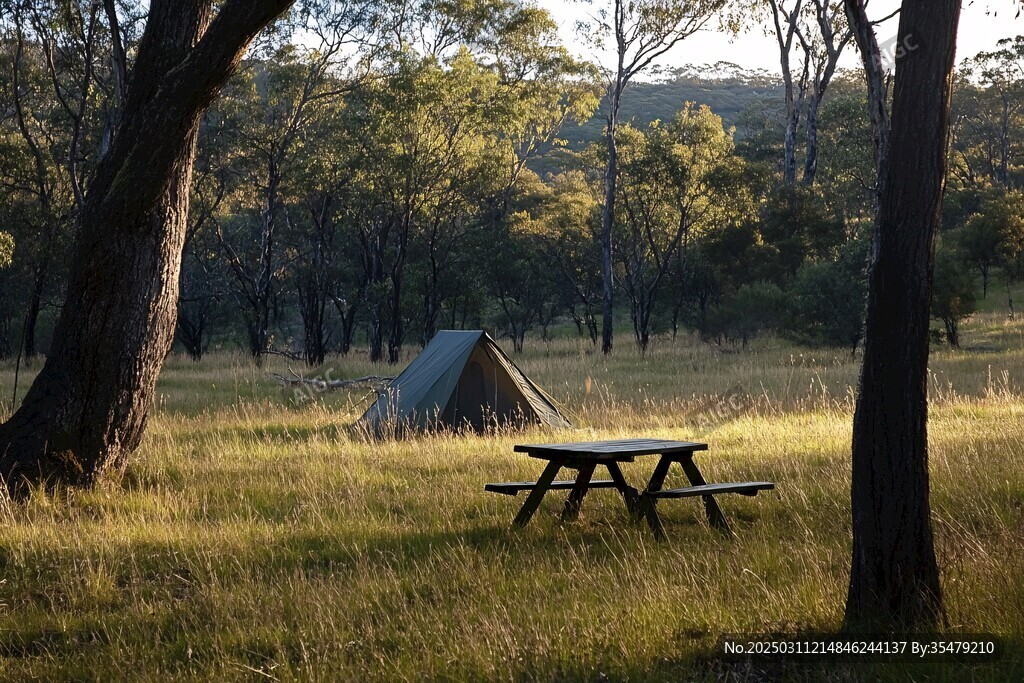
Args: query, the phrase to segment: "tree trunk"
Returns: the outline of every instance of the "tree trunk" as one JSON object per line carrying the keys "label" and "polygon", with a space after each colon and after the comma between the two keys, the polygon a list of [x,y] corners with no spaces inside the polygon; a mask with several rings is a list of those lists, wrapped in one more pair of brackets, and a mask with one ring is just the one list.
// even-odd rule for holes
{"label": "tree trunk", "polygon": [[602,259],[603,313],[602,330],[602,353],[607,354],[611,353],[613,346],[613,297],[614,293],[613,270],[612,237],[614,223],[617,176],[617,146],[615,137],[622,90],[620,66],[620,76],[610,91],[609,112],[607,122],[606,139],[608,158],[605,176],[605,200],[602,209],[601,243]]}
{"label": "tree trunk", "polygon": [[951,348],[958,349],[960,348],[959,337],[959,327],[957,319],[952,317],[943,319],[947,341]]}
{"label": "tree trunk", "polygon": [[370,362],[377,363],[383,360],[383,302],[385,279],[383,253],[385,248],[382,236],[379,232],[370,240],[371,253],[368,258],[370,265],[368,269],[370,284],[367,291],[367,300],[369,315],[367,336],[368,337]]}
{"label": "tree trunk", "polygon": [[[297,290],[300,315],[303,323],[304,336],[303,341],[305,362],[308,367],[313,368],[321,367],[326,359],[327,337],[325,328],[326,296],[324,289],[316,272],[311,272],[300,275],[301,280]],[[314,264],[314,268],[318,269],[318,264]]]}
{"label": "tree trunk", "polygon": [[524,344],[526,329],[526,325],[523,323],[519,323],[513,322],[511,326],[513,341],[513,348],[516,353],[522,353],[524,348]]}
{"label": "tree trunk", "polygon": [[11,314],[7,312],[0,312],[0,359],[5,359],[10,358],[13,354],[12,331],[12,324],[13,320]]}
{"label": "tree trunk", "polygon": [[960,0],[903,0],[898,39],[902,42],[911,36],[923,48],[909,52],[899,61],[895,84],[890,147],[879,216],[879,240],[871,273],[863,364],[853,429],[852,508],[853,552],[845,619],[847,629],[875,628],[926,629],[936,626],[942,617],[942,601],[930,519],[927,436],[927,373],[931,290],[935,241],[944,187],[951,87]]}
{"label": "tree trunk", "polygon": [[66,298],[46,362],[16,413],[0,429],[0,475],[13,495],[26,494],[28,485],[64,483],[89,486],[106,469],[120,467],[141,441],[156,382],[173,337],[181,256],[185,234],[191,171],[199,120],[257,32],[291,4],[288,0],[227,0],[211,23],[212,0],[152,0],[145,32],[138,48],[135,70],[121,125],[106,156],[101,160],[78,220],[76,242]]}
{"label": "tree trunk", "polygon": [[391,321],[388,343],[388,364],[394,364],[399,363],[404,335],[401,302],[402,275],[401,270],[397,270],[392,277],[391,308]]}
{"label": "tree trunk", "polygon": [[[886,179],[887,156],[889,151],[890,118],[888,108],[884,66],[881,53],[873,27],[866,13],[865,0],[845,0],[846,13],[854,34],[862,59],[868,93],[869,117],[871,122],[877,175],[876,176],[875,196],[876,228],[881,225],[878,215]],[[877,246],[878,238],[877,231],[874,242]],[[876,258],[872,252],[872,259]]]}
{"label": "tree trunk", "polygon": [[431,267],[432,272],[424,286],[424,324],[421,339],[421,347],[425,347],[436,334],[438,321],[441,312],[440,289],[438,282],[438,270],[436,264],[432,262]]}
{"label": "tree trunk", "polygon": [[380,363],[383,359],[383,334],[381,316],[381,307],[379,303],[375,303],[370,310],[370,319],[368,325],[369,357],[372,363]]}
{"label": "tree trunk", "polygon": [[179,313],[177,317],[177,329],[178,339],[184,347],[189,356],[195,363],[202,360],[205,350],[206,314],[206,306],[200,306],[193,317],[189,315],[182,308],[179,300]]}
{"label": "tree trunk", "polygon": [[802,181],[804,185],[810,187],[815,183],[817,171],[818,146],[818,117],[821,103],[824,96],[823,92],[813,94],[809,102],[806,125],[807,129],[807,134],[805,160]]}
{"label": "tree trunk", "polygon": [[395,238],[395,253],[390,275],[391,286],[390,307],[391,316],[388,340],[388,364],[396,364],[400,361],[401,350],[404,339],[404,323],[402,313],[402,291],[409,236],[412,229],[414,212],[411,200],[407,199],[405,211],[401,217],[398,227],[398,232]]}
{"label": "tree trunk", "polygon": [[783,181],[785,185],[792,186],[796,180],[796,154],[797,138],[801,113],[802,101],[789,103],[790,108],[787,114],[787,122],[784,139]]}
{"label": "tree trunk", "polygon": [[31,359],[37,355],[36,338],[36,331],[42,303],[42,299],[49,268],[49,259],[45,258],[35,271],[32,290],[30,295],[29,308],[25,319],[23,332],[24,344],[23,349],[26,358]]}
{"label": "tree trunk", "polygon": [[267,200],[262,221],[261,246],[258,275],[256,279],[256,289],[253,300],[254,308],[252,312],[250,339],[250,350],[257,363],[261,362],[264,354],[268,349],[269,339],[271,299],[272,295],[271,289],[274,279],[273,261],[276,244],[277,217],[279,209],[278,191],[281,177],[276,161],[272,156],[268,164]]}
{"label": "tree trunk", "polygon": [[356,317],[358,310],[358,303],[364,295],[366,289],[365,283],[359,286],[359,291],[353,299],[353,303],[349,304],[339,297],[332,295],[332,301],[340,319],[341,325],[341,337],[339,345],[339,351],[342,356],[346,356],[350,352],[355,330]]}
{"label": "tree trunk", "polygon": [[[779,48],[780,63],[785,91],[786,119],[783,153],[783,183],[790,187],[796,182],[796,149],[799,126],[802,114],[809,72],[810,56],[804,53],[802,63],[802,73],[799,83],[794,79],[791,64],[791,53],[801,13],[801,3],[797,2],[790,10],[782,9],[780,3],[770,2],[776,37]],[[785,25],[780,21],[780,17],[785,20]]]}
{"label": "tree trunk", "polygon": [[1000,155],[999,180],[1004,187],[1010,187],[1009,165],[1010,149],[1009,137],[1010,135],[1010,124],[1009,103],[1007,100],[1007,95],[1004,94],[1000,123]]}

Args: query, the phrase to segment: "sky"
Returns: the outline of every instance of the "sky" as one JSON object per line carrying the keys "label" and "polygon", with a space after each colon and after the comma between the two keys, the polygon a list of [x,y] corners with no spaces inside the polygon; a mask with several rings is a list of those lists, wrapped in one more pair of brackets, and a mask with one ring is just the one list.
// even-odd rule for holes
{"label": "sky", "polygon": [[[713,64],[720,61],[733,62],[746,69],[762,69],[781,74],[774,36],[765,36],[763,30],[756,29],[737,37],[718,32],[712,26],[685,40],[663,59],[660,65],[667,68],[691,65]],[[1024,13],[1016,19],[1017,0],[964,0],[958,36],[957,62],[981,51],[992,50],[999,39],[1024,34]],[[560,25],[564,41],[582,56],[606,60],[587,51],[575,30],[576,23],[608,0],[592,0],[593,4],[572,0],[536,0],[537,4],[551,12]],[[868,4],[869,17],[873,19],[885,17],[900,5],[899,0],[875,0]],[[879,26],[876,30],[880,44],[896,36],[899,19],[894,19]],[[841,68],[858,68],[860,60],[854,44],[845,51]]]}

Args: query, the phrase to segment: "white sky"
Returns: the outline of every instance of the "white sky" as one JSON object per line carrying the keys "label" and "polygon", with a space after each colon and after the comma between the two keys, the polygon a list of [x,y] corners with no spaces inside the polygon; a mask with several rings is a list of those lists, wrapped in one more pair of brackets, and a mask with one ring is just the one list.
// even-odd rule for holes
{"label": "white sky", "polygon": [[[765,36],[759,28],[735,38],[717,31],[712,27],[685,40],[662,60],[661,65],[666,67],[711,64],[721,61],[733,62],[747,69],[764,69],[780,74],[776,43],[773,36]],[[958,62],[979,52],[993,49],[998,39],[1024,34],[1024,12],[1020,18],[1015,18],[1019,0],[964,0],[958,39],[957,58]],[[560,24],[563,37],[567,45],[576,46],[579,54],[594,58],[601,56],[586,53],[574,25],[608,0],[592,0],[593,4],[576,0],[535,0],[539,6],[550,11]],[[899,0],[875,0],[868,5],[870,18],[874,19],[886,16],[899,6]],[[899,19],[894,19],[876,28],[880,44],[896,36]],[[841,66],[845,68],[859,68],[859,56],[853,43],[845,51]]]}

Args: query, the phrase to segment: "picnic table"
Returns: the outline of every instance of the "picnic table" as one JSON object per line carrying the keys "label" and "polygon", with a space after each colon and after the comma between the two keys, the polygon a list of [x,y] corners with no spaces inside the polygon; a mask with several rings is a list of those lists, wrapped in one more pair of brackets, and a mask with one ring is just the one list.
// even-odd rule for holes
{"label": "picnic table", "polygon": [[[523,527],[527,525],[547,492],[553,490],[570,490],[561,517],[565,522],[577,519],[584,498],[590,489],[613,488],[620,492],[630,516],[638,520],[645,519],[656,538],[665,539],[665,533],[657,508],[657,500],[693,497],[702,497],[709,525],[729,535],[729,526],[714,496],[730,492],[753,497],[761,491],[774,489],[774,483],[761,481],[708,484],[694,460],[694,453],[709,449],[705,443],[651,439],[620,440],[548,444],[515,445],[514,451],[548,462],[537,482],[511,482],[486,484],[485,491],[514,496],[523,491],[530,492],[513,522],[514,527]],[[633,462],[637,457],[661,456],[645,488],[641,491],[629,485],[620,469],[620,463]],[[662,488],[673,462],[679,464],[690,483],[688,487],[669,489]],[[556,480],[557,475],[564,468],[577,471],[573,480]],[[593,480],[597,466],[603,466],[611,477],[607,480]]]}

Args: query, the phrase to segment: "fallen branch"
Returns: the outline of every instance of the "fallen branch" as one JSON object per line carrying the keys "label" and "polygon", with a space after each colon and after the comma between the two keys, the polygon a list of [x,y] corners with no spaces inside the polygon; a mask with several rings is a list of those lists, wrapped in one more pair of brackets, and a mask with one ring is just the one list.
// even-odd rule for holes
{"label": "fallen branch", "polygon": [[303,355],[281,350],[276,350],[272,348],[263,350],[262,355],[274,355],[283,357],[295,361],[301,361],[305,360]]}
{"label": "fallen branch", "polygon": [[291,378],[275,373],[271,373],[276,381],[284,386],[307,386],[319,392],[340,390],[356,386],[369,384],[379,389],[387,385],[394,377],[369,376],[352,379],[342,379],[334,380],[314,378],[305,378],[289,369],[291,373]]}

